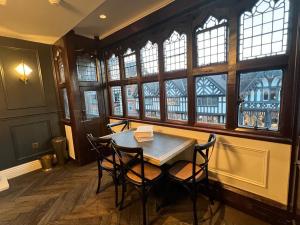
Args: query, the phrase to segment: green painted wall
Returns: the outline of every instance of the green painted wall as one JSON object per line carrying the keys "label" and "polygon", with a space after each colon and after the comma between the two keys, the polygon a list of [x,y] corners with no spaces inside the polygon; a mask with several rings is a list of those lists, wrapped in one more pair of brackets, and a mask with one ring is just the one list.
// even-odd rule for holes
{"label": "green painted wall", "polygon": [[[53,75],[52,61],[51,56],[51,46],[32,42],[24,41],[16,39],[0,37],[0,170],[1,170],[36,159],[41,155],[51,150],[51,146],[50,142],[51,138],[62,134],[59,123],[58,106]],[[19,75],[15,69],[22,61],[32,69],[27,85],[19,79]],[[32,144],[38,142],[38,148],[33,148]]]}

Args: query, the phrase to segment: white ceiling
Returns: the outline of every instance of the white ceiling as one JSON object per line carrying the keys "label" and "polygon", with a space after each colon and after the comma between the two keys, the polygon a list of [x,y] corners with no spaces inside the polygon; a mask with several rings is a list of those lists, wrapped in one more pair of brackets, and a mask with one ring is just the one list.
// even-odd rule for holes
{"label": "white ceiling", "polygon": [[[174,1],[175,0],[107,0],[96,9],[88,16],[79,23],[74,29],[76,33],[84,36],[91,37],[98,36],[102,39],[119,30],[146,16],[159,9]],[[99,17],[100,14],[105,14],[108,18],[104,20],[100,20]]]}
{"label": "white ceiling", "polygon": [[[106,0],[64,0],[60,6],[48,4],[48,0],[7,0],[5,5],[0,5],[0,36],[12,37],[27,40],[49,44],[53,44],[57,40],[74,27],[83,19],[102,4]],[[122,3],[122,0],[118,1]]]}

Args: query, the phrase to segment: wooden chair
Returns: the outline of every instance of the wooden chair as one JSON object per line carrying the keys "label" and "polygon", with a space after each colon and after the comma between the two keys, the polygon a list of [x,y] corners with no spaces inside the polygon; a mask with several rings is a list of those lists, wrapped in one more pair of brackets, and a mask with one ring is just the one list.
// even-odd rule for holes
{"label": "wooden chair", "polygon": [[[213,204],[213,200],[212,196],[209,191],[208,167],[209,160],[213,150],[216,139],[216,134],[210,134],[207,144],[196,144],[194,148],[192,162],[183,160],[178,161],[173,164],[168,171],[168,176],[170,180],[180,184],[190,193],[193,204],[194,225],[198,225],[196,202],[197,204],[197,187],[200,182],[204,182],[206,186],[211,203]],[[200,164],[197,163],[197,157],[198,153],[203,158],[204,162]],[[211,148],[211,153],[209,153]]]}
{"label": "wooden chair", "polygon": [[[131,148],[119,146],[112,140],[112,148],[115,152],[115,157],[119,159],[120,164],[120,168],[123,180],[122,183],[122,199],[120,205],[121,210],[123,205],[125,190],[125,183],[126,181],[134,185],[134,186],[138,191],[140,195],[142,200],[143,220],[143,224],[145,225],[147,224],[146,213],[146,205],[148,194],[152,188],[159,180],[163,176],[162,170],[158,167],[149,163],[144,162],[143,152],[143,148]],[[127,154],[134,155],[129,162],[124,161],[124,155]]]}
{"label": "wooden chair", "polygon": [[127,120],[124,120],[114,123],[107,124],[107,127],[111,133],[111,134],[116,132],[112,129],[115,127],[120,126],[124,126],[121,128],[121,132],[125,130],[125,129],[129,129],[129,121]]}
{"label": "wooden chair", "polygon": [[111,138],[107,138],[95,137],[91,134],[87,134],[87,138],[92,147],[92,149],[90,150],[96,151],[97,158],[98,172],[98,184],[96,194],[98,194],[100,189],[102,176],[103,176],[103,170],[107,171],[111,176],[112,176],[115,189],[115,205],[117,208],[118,204],[118,177],[120,172],[119,171],[119,163],[117,163],[114,159],[114,151],[111,150]]}

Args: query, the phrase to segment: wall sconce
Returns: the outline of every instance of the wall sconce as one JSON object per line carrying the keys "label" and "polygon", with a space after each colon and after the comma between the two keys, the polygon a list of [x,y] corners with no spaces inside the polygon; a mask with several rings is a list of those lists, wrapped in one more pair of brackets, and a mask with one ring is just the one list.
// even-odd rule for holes
{"label": "wall sconce", "polygon": [[22,61],[15,69],[20,76],[19,79],[25,83],[26,84],[27,84],[28,78],[31,73],[32,73],[32,69]]}

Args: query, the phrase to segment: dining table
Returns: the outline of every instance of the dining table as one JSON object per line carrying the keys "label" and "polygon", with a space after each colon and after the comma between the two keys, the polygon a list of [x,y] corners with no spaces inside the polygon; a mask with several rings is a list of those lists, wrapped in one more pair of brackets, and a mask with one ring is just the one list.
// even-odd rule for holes
{"label": "dining table", "polygon": [[195,139],[173,135],[159,132],[155,131],[153,135],[153,140],[142,142],[138,142],[134,136],[134,129],[130,129],[132,130],[128,130],[111,134],[106,136],[111,138],[115,141],[117,145],[125,147],[130,147],[134,148],[139,147],[143,149],[144,160],[158,166],[161,166],[168,162],[178,155],[192,146],[196,143]]}

